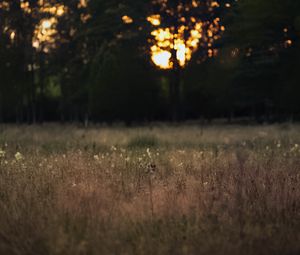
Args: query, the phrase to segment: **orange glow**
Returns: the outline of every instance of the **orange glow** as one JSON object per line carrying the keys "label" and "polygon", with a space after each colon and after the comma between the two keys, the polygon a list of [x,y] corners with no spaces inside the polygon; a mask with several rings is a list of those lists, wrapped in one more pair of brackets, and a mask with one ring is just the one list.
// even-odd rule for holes
{"label": "orange glow", "polygon": [[76,6],[80,9],[81,8],[86,8],[88,5],[88,0],[79,0],[78,6]]}
{"label": "orange glow", "polygon": [[125,24],[129,24],[133,23],[133,19],[130,17],[126,15],[125,14],[122,18],[122,20]]}
{"label": "orange glow", "polygon": [[200,40],[202,36],[202,25],[200,22],[195,24],[194,28],[190,32],[190,36],[186,39],[184,39],[184,35],[187,29],[185,26],[181,26],[177,31],[174,31],[174,28],[161,28],[154,30],[151,34],[155,40],[155,45],[151,47],[151,59],[155,65],[162,69],[173,69],[174,64],[171,58],[172,56],[172,51],[175,50],[176,52],[176,58],[180,66],[183,67],[185,66],[187,61],[191,60],[193,52],[197,49]]}
{"label": "orange glow", "polygon": [[[52,49],[56,47],[56,43],[59,38],[57,27],[59,21],[59,17],[65,15],[68,11],[67,7],[62,4],[53,4],[49,1],[39,0],[38,3],[39,7],[38,8],[39,13],[45,14],[49,15],[49,17],[41,19],[35,27],[32,42],[32,46],[39,51],[43,51],[47,53]],[[22,0],[23,4],[23,11],[29,12],[25,10],[30,9],[30,4]],[[22,3],[21,6],[22,8]]]}
{"label": "orange glow", "polygon": [[161,19],[160,15],[152,15],[148,17],[147,16],[147,21],[148,21],[154,26],[159,26],[161,23]]}
{"label": "orange glow", "polygon": [[284,47],[287,48],[291,46],[292,46],[293,42],[293,41],[289,39],[284,42]]}
{"label": "orange glow", "polygon": [[[154,38],[154,44],[151,48],[151,59],[155,65],[162,69],[172,69],[174,66],[174,60],[172,60],[172,51],[175,50],[176,54],[176,59],[180,67],[184,67],[191,59],[193,54],[198,48],[201,41],[202,40],[206,41],[209,47],[214,40],[220,38],[217,34],[219,29],[223,31],[226,28],[218,26],[214,28],[214,26],[207,30],[207,35],[203,35],[203,24],[200,20],[199,22],[195,23],[192,29],[188,29],[188,27],[183,25],[178,28],[176,32],[174,28],[159,28],[154,30],[151,34]],[[212,49],[208,49],[208,56],[211,57],[217,52]],[[185,37],[188,31],[189,36]]]}
{"label": "orange glow", "polygon": [[28,1],[23,1],[21,0],[20,4],[21,10],[22,8],[24,12],[30,14],[31,12],[31,10],[30,5]]}
{"label": "orange glow", "polygon": [[65,12],[65,6],[63,5],[57,5],[55,6],[46,6],[41,8],[41,10],[42,12],[51,14],[57,16],[62,16]]}
{"label": "orange glow", "polygon": [[220,6],[218,2],[214,1],[211,3],[211,7],[219,7]]}
{"label": "orange glow", "polygon": [[13,31],[12,33],[11,31],[10,38],[13,42],[16,36],[16,33]]}
{"label": "orange glow", "polygon": [[[163,26],[164,21],[160,14],[155,14],[149,15],[146,19],[152,26],[156,27],[151,33],[152,39],[148,40],[151,44],[150,49],[150,56],[153,63],[160,69],[171,69],[179,67],[185,67],[192,58],[193,54],[201,47],[205,49],[207,57],[213,57],[218,53],[213,47],[214,41],[219,39],[222,31],[225,31],[225,27],[220,25],[220,18],[216,18],[211,21],[203,21],[195,16],[191,17],[184,13],[190,12],[193,8],[197,8],[201,6],[201,1],[193,0],[188,4],[180,4],[174,8],[168,8],[168,0],[154,0],[154,4],[158,4],[167,16],[171,16],[173,18],[177,16],[174,26]],[[211,0],[206,5],[209,11],[213,12],[213,9],[220,6],[218,2]]]}
{"label": "orange glow", "polygon": [[8,11],[10,9],[10,5],[8,1],[3,1],[1,2],[0,3],[0,9],[2,9],[6,11]]}
{"label": "orange glow", "polygon": [[154,45],[151,49],[153,53],[151,58],[153,62],[154,63],[162,69],[169,69],[173,67],[173,65],[171,61],[170,60],[172,55],[171,54],[169,51],[164,51],[160,49],[155,46]]}
{"label": "orange glow", "polygon": [[[31,1],[27,0],[19,0],[20,7],[24,14],[28,15],[32,15],[33,18],[42,17],[36,23],[32,38],[32,47],[39,51],[48,52],[53,49],[57,46],[57,42],[60,38],[57,28],[59,22],[59,18],[65,15],[69,12],[68,7],[64,5],[51,0],[37,0],[37,6],[32,6]],[[5,26],[4,32],[8,32],[9,37],[13,42],[17,35],[17,31],[12,31],[10,27]],[[0,1],[0,9],[7,11],[11,10],[10,9],[10,1]],[[77,8],[87,8],[89,0],[77,0],[78,2]],[[87,22],[91,18],[91,14],[81,14],[80,18],[83,23]],[[74,34],[74,29],[69,32],[70,35]]]}
{"label": "orange glow", "polygon": [[34,48],[39,49],[44,43],[44,51],[48,52],[50,48],[54,47],[55,40],[55,36],[57,33],[56,27],[58,23],[58,22],[57,18],[53,17],[50,18],[41,20],[37,26],[34,32],[33,45]]}
{"label": "orange glow", "polygon": [[93,17],[89,14],[82,14],[81,13],[80,18],[83,23],[85,23],[90,19]]}

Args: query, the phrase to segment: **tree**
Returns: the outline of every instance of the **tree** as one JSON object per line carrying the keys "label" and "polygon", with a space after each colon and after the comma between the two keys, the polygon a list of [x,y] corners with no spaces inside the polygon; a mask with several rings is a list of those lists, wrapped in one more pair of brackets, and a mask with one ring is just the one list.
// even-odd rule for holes
{"label": "tree", "polygon": [[275,0],[268,0],[264,1],[254,0],[245,0],[239,2],[231,21],[228,32],[230,39],[227,47],[231,49],[235,58],[239,58],[240,63],[235,70],[236,78],[233,82],[236,91],[244,92],[237,95],[239,105],[243,104],[245,107],[252,108],[253,115],[264,115],[265,120],[271,119],[275,112],[282,115],[299,113],[299,104],[294,95],[299,95],[299,91],[295,85],[299,79],[298,73],[294,71],[300,67],[299,58],[299,44],[300,26],[298,25],[300,4],[298,1],[289,0],[285,1]]}
{"label": "tree", "polygon": [[[169,83],[169,90],[171,105],[171,118],[175,121],[180,119],[181,111],[181,81],[182,71],[191,60],[194,53],[198,63],[205,61],[209,57],[214,57],[217,53],[217,41],[221,38],[222,32],[226,29],[221,24],[220,15],[225,8],[230,6],[229,0],[221,4],[213,0],[200,1],[192,0],[179,0],[175,1],[159,0],[153,0],[151,3],[151,8],[147,8],[148,12],[146,18],[154,28],[150,29],[150,36],[147,37],[150,44],[150,49],[148,52],[154,65],[160,69],[167,70],[171,73],[171,80]],[[122,17],[125,24],[130,24],[135,20],[126,15]]]}

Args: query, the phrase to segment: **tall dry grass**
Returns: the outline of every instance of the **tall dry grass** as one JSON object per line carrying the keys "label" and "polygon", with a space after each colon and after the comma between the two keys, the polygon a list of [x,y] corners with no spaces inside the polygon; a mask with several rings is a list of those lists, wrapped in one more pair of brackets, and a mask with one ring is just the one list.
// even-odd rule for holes
{"label": "tall dry grass", "polygon": [[193,126],[188,127],[118,128],[94,128],[87,130],[69,126],[23,127],[2,127],[0,137],[0,254],[62,254],[259,254],[300,254],[300,127],[286,125],[259,127],[222,126],[200,128]]}

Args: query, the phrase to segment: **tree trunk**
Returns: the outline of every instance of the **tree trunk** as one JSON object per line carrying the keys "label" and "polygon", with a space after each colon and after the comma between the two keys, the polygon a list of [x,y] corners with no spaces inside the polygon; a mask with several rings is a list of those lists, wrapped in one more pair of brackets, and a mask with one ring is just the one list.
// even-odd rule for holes
{"label": "tree trunk", "polygon": [[[169,93],[170,93],[171,114],[171,120],[174,122],[178,122],[181,118],[181,93],[180,89],[181,83],[181,68],[179,62],[177,58],[177,52],[174,48],[171,52],[171,60],[173,64],[173,67],[171,72],[170,85],[170,89]],[[177,27],[175,27],[175,31],[177,31]],[[174,44],[175,46],[175,42],[174,40]]]}
{"label": "tree trunk", "polygon": [[31,116],[32,114],[31,118],[32,124],[36,124],[36,93],[35,76],[34,65],[32,62],[31,79]]}
{"label": "tree trunk", "polygon": [[3,116],[3,108],[2,104],[3,100],[2,99],[2,95],[0,91],[0,124],[2,124],[4,119]]}
{"label": "tree trunk", "polygon": [[171,115],[171,120],[174,122],[180,121],[182,116],[182,111],[181,106],[182,108],[181,101],[181,91],[180,87],[181,83],[181,72],[180,68],[174,68],[176,69],[172,70],[170,82],[170,95]]}
{"label": "tree trunk", "polygon": [[39,108],[39,122],[42,124],[44,121],[44,110],[45,92],[45,59],[44,54],[42,51],[40,54],[40,75],[39,79],[40,87],[40,91]]}

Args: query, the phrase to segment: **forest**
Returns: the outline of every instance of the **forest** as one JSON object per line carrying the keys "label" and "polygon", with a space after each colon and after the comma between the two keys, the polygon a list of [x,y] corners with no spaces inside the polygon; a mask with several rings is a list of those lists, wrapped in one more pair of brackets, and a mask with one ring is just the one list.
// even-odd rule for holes
{"label": "forest", "polygon": [[[256,122],[273,122],[300,120],[300,88],[299,84],[300,52],[300,2],[293,0],[222,0],[218,1],[156,0],[8,0],[0,0],[0,123],[80,122],[137,122],[204,119],[209,120],[220,118],[230,121],[241,117]],[[169,52],[165,49],[175,37],[175,46]],[[191,8],[186,7],[189,1]]]}
{"label": "forest", "polygon": [[0,255],[238,255],[300,255],[300,22],[300,0],[0,0]]}

